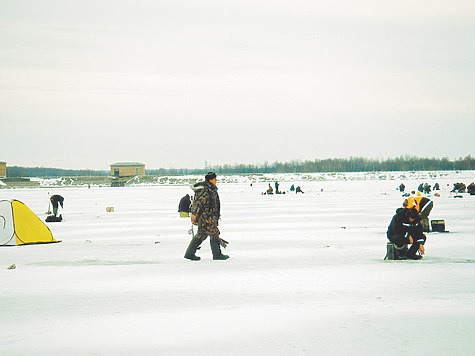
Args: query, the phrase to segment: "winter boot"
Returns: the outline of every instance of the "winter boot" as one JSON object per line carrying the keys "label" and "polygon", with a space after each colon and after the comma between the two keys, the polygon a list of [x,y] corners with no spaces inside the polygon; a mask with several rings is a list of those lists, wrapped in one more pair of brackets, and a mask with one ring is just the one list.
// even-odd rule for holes
{"label": "winter boot", "polygon": [[199,247],[199,246],[202,242],[202,240],[198,238],[194,237],[190,242],[188,247],[185,253],[184,258],[194,261],[197,261],[201,259],[200,257],[195,255],[196,251]]}
{"label": "winter boot", "polygon": [[418,243],[413,243],[407,252],[406,255],[407,260],[408,259],[417,260],[422,259],[422,256],[417,254],[416,252],[418,251],[420,245]]}
{"label": "winter boot", "polygon": [[229,256],[227,255],[222,254],[220,247],[220,243],[219,238],[210,238],[210,245],[212,252],[213,256],[213,260],[225,260],[229,258]]}
{"label": "winter boot", "polygon": [[397,260],[404,260],[407,258],[406,256],[408,249],[407,250],[407,245],[404,245],[400,246],[394,245],[394,259]]}

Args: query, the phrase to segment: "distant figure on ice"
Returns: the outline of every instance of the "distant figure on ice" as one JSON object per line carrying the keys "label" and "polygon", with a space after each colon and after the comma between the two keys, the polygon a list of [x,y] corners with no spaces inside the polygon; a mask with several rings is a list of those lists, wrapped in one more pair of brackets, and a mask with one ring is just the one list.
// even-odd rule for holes
{"label": "distant figure on ice", "polygon": [[295,191],[297,195],[297,193],[303,193],[301,194],[305,193],[302,191],[300,186],[297,186]]}
{"label": "distant figure on ice", "polygon": [[[59,206],[60,205],[62,209],[63,207],[64,198],[60,195],[52,195],[50,198],[50,202],[52,205],[53,211],[53,215],[48,215],[45,220],[47,222],[61,222],[63,219],[61,213],[58,217],[57,215]],[[50,214],[50,212],[47,213]]]}
{"label": "distant figure on ice", "polygon": [[473,181],[467,188],[467,192],[471,195],[475,195],[475,184]]}
{"label": "distant figure on ice", "polygon": [[424,186],[424,192],[425,194],[429,194],[431,191],[431,186],[427,183],[425,183]]}
{"label": "distant figure on ice", "polygon": [[271,185],[269,183],[268,188],[266,192],[268,195],[272,195],[273,193],[273,189]]}
{"label": "distant figure on ice", "polygon": [[452,191],[451,192],[465,193],[466,189],[466,185],[464,183],[458,182],[456,183],[454,183],[454,187]]}
{"label": "distant figure on ice", "polygon": [[279,190],[279,184],[277,180],[275,183],[275,194],[279,194],[280,193]]}
{"label": "distant figure on ice", "polygon": [[438,190],[436,191],[440,190],[440,188],[439,183],[435,183],[433,187],[433,190],[435,191]]}
{"label": "distant figure on ice", "polygon": [[[420,214],[413,208],[410,209],[406,208],[398,208],[390,223],[387,232],[387,237],[390,242],[394,244],[396,248],[395,253],[395,259],[412,259],[417,260],[422,258],[422,256],[417,254],[418,249],[422,255],[424,252],[424,244],[426,240],[426,236],[423,234]],[[411,247],[408,249],[406,244],[411,244]]]}
{"label": "distant figure on ice", "polygon": [[290,188],[290,190],[292,193],[295,189],[295,187],[293,183]]}
{"label": "distant figure on ice", "polygon": [[194,184],[195,195],[191,209],[191,221],[193,225],[198,225],[198,233],[192,238],[186,251],[184,257],[193,261],[201,260],[195,255],[196,251],[202,242],[210,235],[210,245],[213,257],[213,260],[225,260],[230,257],[221,253],[220,245],[226,246],[225,241],[220,238],[220,232],[218,228],[218,223],[220,216],[220,201],[216,184],[216,174],[213,172],[208,172],[205,177],[205,181]]}
{"label": "distant figure on ice", "polygon": [[430,231],[429,226],[429,221],[428,217],[433,207],[433,201],[426,197],[416,196],[418,197],[409,197],[403,201],[403,207],[410,209],[413,208],[420,214],[421,218],[421,224],[424,232]]}
{"label": "distant figure on ice", "polygon": [[403,193],[405,189],[405,186],[402,182],[399,187],[400,192],[402,192]]}
{"label": "distant figure on ice", "polygon": [[189,214],[191,211],[191,200],[189,194],[186,194],[185,196],[181,198],[180,203],[179,201],[178,212],[180,213],[180,217],[188,217],[191,215]]}
{"label": "distant figure on ice", "polygon": [[63,207],[64,198],[60,195],[52,195],[50,198],[50,202],[51,202],[53,209],[53,214],[56,218],[58,211],[59,205],[60,205],[62,209]]}
{"label": "distant figure on ice", "polygon": [[421,183],[418,187],[418,191],[422,193],[424,190],[424,183]]}

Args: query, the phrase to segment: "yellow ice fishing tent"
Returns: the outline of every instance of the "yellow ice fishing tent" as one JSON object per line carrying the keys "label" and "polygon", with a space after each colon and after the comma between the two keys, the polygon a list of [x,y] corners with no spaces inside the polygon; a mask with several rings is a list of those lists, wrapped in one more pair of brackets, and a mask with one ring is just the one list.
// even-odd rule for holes
{"label": "yellow ice fishing tent", "polygon": [[0,200],[0,246],[11,246],[29,244],[51,243],[60,242],[54,239],[50,230],[25,204],[17,200]]}

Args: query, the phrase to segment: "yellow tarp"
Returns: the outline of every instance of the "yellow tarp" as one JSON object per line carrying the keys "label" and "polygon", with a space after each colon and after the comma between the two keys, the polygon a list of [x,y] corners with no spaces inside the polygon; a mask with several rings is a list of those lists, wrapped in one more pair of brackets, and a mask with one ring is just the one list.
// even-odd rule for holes
{"label": "yellow tarp", "polygon": [[16,242],[17,245],[36,243],[46,243],[57,242],[53,237],[51,232],[47,226],[27,207],[21,201],[12,200],[13,219]]}

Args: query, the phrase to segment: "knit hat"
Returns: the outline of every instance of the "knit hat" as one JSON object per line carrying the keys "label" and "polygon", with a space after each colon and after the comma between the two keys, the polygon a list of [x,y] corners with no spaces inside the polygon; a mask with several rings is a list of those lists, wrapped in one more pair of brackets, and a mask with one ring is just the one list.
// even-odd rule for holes
{"label": "knit hat", "polygon": [[212,172],[208,172],[205,177],[205,180],[208,181],[209,181],[216,178],[217,177],[216,173]]}

